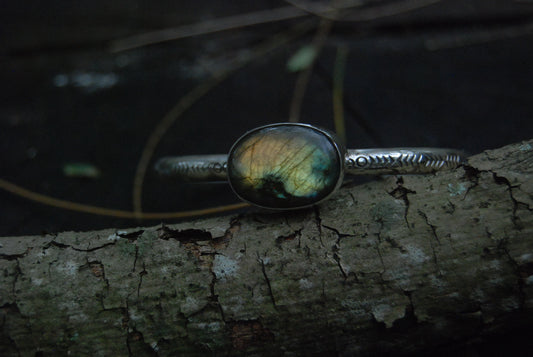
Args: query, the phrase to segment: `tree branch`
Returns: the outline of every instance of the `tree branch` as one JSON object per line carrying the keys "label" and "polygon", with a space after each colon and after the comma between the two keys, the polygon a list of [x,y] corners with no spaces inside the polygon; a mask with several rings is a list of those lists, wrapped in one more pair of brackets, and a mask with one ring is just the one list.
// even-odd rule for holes
{"label": "tree branch", "polygon": [[346,184],[334,198],[315,208],[296,212],[275,213],[254,211],[237,217],[224,216],[165,226],[79,233],[69,232],[45,236],[0,238],[0,297],[1,315],[0,356],[37,355],[111,355],[115,356],[235,354],[280,355],[287,354],[308,355],[409,353],[489,335],[533,323],[533,140],[474,155],[466,167],[429,176],[388,177],[362,185]]}

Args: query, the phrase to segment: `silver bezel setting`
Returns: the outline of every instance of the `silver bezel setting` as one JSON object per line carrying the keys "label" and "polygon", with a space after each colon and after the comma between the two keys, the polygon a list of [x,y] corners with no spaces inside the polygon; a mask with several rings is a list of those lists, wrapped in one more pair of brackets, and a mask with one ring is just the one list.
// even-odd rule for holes
{"label": "silver bezel setting", "polygon": [[[242,200],[255,206],[267,209],[285,211],[305,208],[313,206],[331,197],[338,189],[342,184],[345,172],[345,160],[346,150],[343,145],[340,144],[335,135],[327,130],[320,128],[310,124],[283,122],[281,123],[277,123],[261,126],[248,131],[237,139],[229,150],[227,161],[228,173],[228,182],[233,192]],[[244,198],[240,195],[238,193],[231,182],[229,170],[233,152],[240,143],[249,136],[261,130],[281,126],[295,126],[307,128],[323,135],[330,141],[335,150],[339,163],[339,171],[337,181],[332,191],[324,197],[317,201],[303,206],[283,208],[269,207],[259,205]]]}

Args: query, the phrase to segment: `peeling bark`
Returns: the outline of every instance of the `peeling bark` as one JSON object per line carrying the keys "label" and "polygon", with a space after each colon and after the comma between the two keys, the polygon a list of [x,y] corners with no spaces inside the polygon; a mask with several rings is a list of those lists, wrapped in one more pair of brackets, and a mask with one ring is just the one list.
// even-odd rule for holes
{"label": "peeling bark", "polygon": [[109,230],[83,233],[71,232],[35,237],[0,237],[0,265],[3,272],[0,285],[1,325],[0,356],[66,355],[159,356],[192,355],[371,355],[383,353],[415,353],[440,346],[461,343],[514,328],[533,325],[533,140],[476,155],[465,166],[453,171],[427,176],[386,177],[364,185],[346,184],[334,198],[315,208],[296,212],[271,213],[252,210],[244,215],[202,219],[192,222],[122,231]]}

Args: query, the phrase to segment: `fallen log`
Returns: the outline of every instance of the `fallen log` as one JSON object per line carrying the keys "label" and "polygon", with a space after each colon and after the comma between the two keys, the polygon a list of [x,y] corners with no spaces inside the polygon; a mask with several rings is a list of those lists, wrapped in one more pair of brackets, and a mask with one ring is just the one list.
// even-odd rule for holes
{"label": "fallen log", "polygon": [[455,170],[427,176],[391,176],[361,185],[347,183],[333,198],[314,208],[292,212],[274,213],[251,209],[248,213],[121,231],[69,232],[43,236],[0,238],[0,308],[1,315],[0,356],[85,355],[97,356],[256,355],[365,355],[422,353],[485,338],[513,329],[533,326],[533,140],[472,156],[466,165]]}

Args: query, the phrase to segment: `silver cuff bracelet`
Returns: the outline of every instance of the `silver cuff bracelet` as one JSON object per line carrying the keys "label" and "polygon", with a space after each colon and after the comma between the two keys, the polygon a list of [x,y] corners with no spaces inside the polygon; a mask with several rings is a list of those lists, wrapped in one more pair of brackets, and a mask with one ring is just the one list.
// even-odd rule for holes
{"label": "silver cuff bracelet", "polygon": [[329,197],[341,184],[345,175],[420,174],[431,173],[442,170],[455,168],[465,162],[465,156],[461,151],[452,149],[406,147],[402,148],[358,149],[345,149],[329,131],[308,124],[292,123],[278,123],[256,128],[246,133],[235,142],[228,154],[183,156],[179,157],[165,157],[156,162],[155,169],[161,175],[171,177],[178,180],[199,182],[227,180],[235,193],[243,200],[258,206],[271,209],[297,209],[313,205]]}

